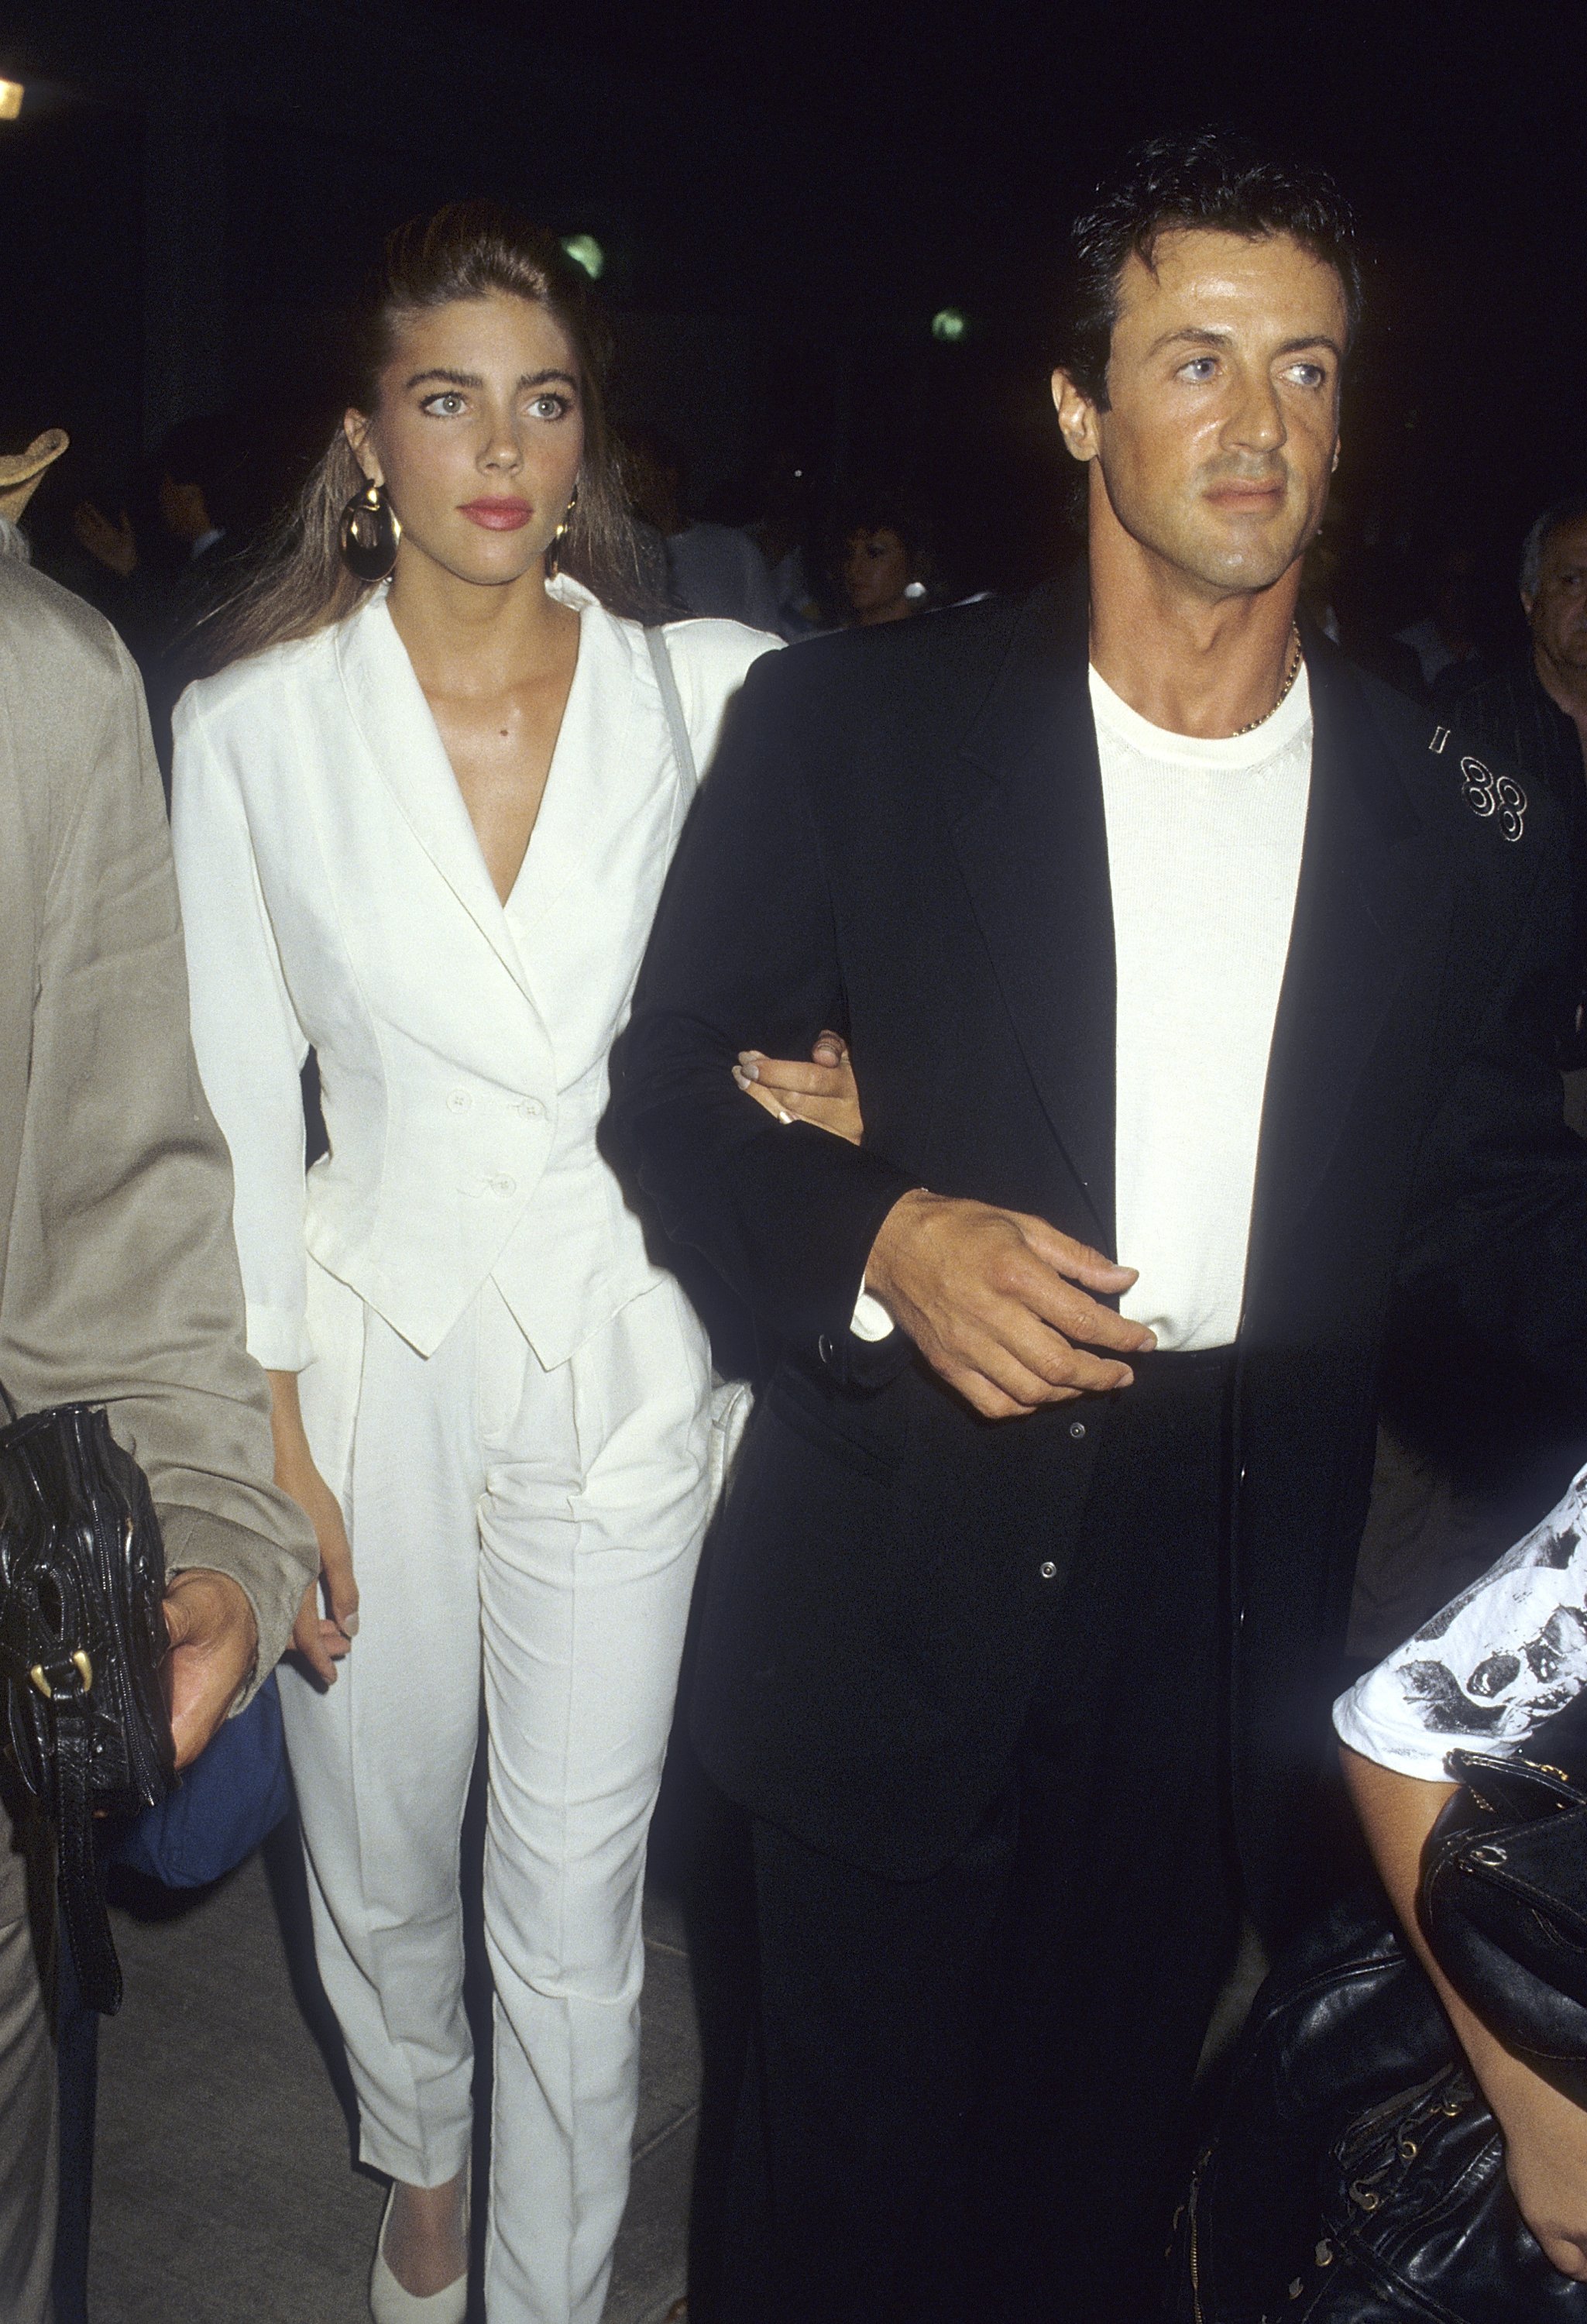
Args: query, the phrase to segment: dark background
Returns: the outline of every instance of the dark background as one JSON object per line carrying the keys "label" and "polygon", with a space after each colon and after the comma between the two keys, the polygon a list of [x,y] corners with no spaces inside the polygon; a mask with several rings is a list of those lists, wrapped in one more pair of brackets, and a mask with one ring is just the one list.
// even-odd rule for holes
{"label": "dark background", "polygon": [[[909,4],[524,5],[516,0],[14,0],[0,23],[0,70],[29,84],[23,118],[0,127],[0,447],[60,422],[75,442],[35,503],[44,526],[86,493],[110,508],[135,501],[143,457],[174,420],[221,407],[245,410],[272,481],[323,425],[337,315],[384,226],[458,192],[499,192],[559,230],[598,236],[621,348],[619,414],[683,442],[696,512],[747,520],[768,457],[800,457],[828,494],[859,475],[902,476],[938,513],[953,586],[1018,586],[1062,554],[1069,491],[1045,392],[1051,282],[1064,224],[1121,143],[1149,132],[1222,121],[1332,165],[1360,206],[1375,266],[1370,314],[1350,395],[1339,496],[1342,529],[1376,561],[1388,618],[1408,619],[1442,549],[1470,546],[1497,618],[1509,607],[1518,536],[1544,502],[1586,482],[1587,260],[1582,250],[1584,6],[1278,8]],[[930,318],[949,304],[969,318],[961,343],[935,343]]]}

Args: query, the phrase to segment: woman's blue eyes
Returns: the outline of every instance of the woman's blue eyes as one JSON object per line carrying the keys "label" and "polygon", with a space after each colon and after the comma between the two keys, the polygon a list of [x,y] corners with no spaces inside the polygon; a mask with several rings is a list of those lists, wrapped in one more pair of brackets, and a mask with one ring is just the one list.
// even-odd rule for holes
{"label": "woman's blue eyes", "polygon": [[[466,398],[457,391],[443,391],[425,400],[420,408],[424,413],[445,418],[457,416],[466,409]],[[572,407],[571,398],[560,394],[547,392],[535,396],[528,408],[532,415],[545,420],[555,420],[564,418]]]}

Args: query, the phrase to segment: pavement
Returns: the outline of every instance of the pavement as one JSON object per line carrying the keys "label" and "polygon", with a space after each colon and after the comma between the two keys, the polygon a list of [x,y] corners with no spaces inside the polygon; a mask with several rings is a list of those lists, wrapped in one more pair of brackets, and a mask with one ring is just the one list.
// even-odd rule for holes
{"label": "pavement", "polygon": [[[334,2026],[315,1976],[296,1835],[290,1825],[225,1881],[188,1899],[137,1889],[112,1911],[127,1994],[121,2015],[103,2023],[90,2288],[93,2324],[367,2324],[366,2283],[386,2183],[353,2162],[351,2094]],[[647,1966],[642,2013],[641,2086],[631,2199],[620,2237],[604,2324],[660,2324],[685,2290],[687,2226],[699,2094],[699,2047],[681,1913],[675,1899],[654,1885],[645,1902]]]}

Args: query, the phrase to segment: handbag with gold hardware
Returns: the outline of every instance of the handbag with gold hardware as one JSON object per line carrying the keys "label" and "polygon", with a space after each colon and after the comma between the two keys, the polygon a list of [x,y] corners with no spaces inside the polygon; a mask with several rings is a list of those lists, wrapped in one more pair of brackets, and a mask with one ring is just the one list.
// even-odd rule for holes
{"label": "handbag with gold hardware", "polygon": [[163,1798],[172,1781],[173,1746],[161,1671],[169,1643],[161,1605],[165,1583],[163,1543],[147,1481],[136,1461],[115,1442],[102,1406],[63,1405],[22,1418],[0,1383],[10,1425],[0,1430],[0,1676],[5,1683],[9,1753],[24,1791],[54,1830],[61,1910],[82,1993],[88,2006],[109,2015],[120,2006],[121,1978],[96,1867],[94,1817],[134,1812]]}
{"label": "handbag with gold hardware", "polygon": [[1502,2133],[1472,2083],[1430,1981],[1402,1943],[1381,1899],[1369,1896],[1336,1909],[1282,1957],[1254,2003],[1213,2140],[1200,2157],[1176,2225],[1167,2313],[1176,2324],[1587,2324],[1587,2286],[1555,2271],[1522,2221],[1506,2175]]}

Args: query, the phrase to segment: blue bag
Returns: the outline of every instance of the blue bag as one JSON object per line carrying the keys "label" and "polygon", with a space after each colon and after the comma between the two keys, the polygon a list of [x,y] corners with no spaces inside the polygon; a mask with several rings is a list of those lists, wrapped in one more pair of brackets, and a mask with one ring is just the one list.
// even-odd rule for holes
{"label": "blue bag", "polygon": [[198,1887],[219,1878],[247,1857],[287,1814],[291,1803],[277,1681],[272,1673],[244,1711],[223,1724],[203,1753],[164,1799],[135,1816],[113,1840],[107,1852],[111,1860],[174,1888]]}

